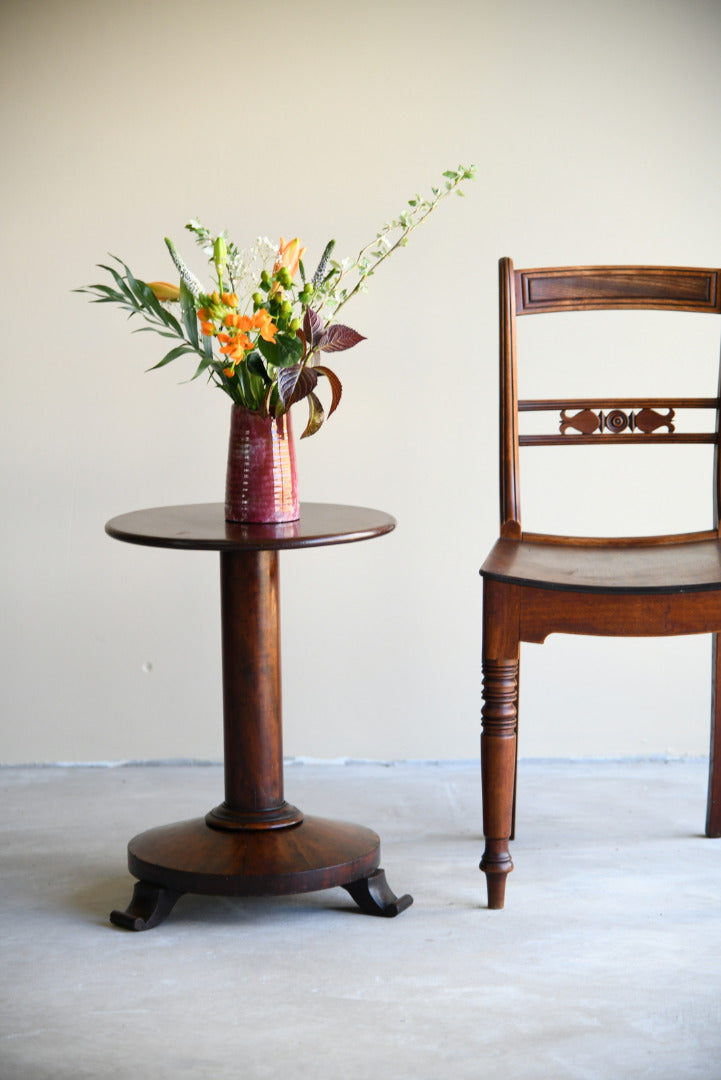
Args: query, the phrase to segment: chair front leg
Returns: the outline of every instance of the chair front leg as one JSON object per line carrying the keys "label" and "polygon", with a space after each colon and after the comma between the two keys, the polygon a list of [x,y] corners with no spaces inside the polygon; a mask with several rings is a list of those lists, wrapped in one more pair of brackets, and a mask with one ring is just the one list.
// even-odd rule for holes
{"label": "chair front leg", "polygon": [[520,593],[517,588],[486,578],[484,582],[483,613],[483,692],[481,754],[483,817],[485,848],[480,866],[486,877],[489,909],[501,909],[504,905],[506,876],[514,868],[508,847],[513,828],[516,775],[519,658],[520,654]]}
{"label": "chair front leg", "polygon": [[518,659],[499,660],[485,659],[483,663],[484,684],[483,689],[484,704],[482,709],[481,762],[483,810],[483,828],[485,839],[485,848],[479,868],[486,874],[489,909],[499,909],[504,907],[506,876],[514,867],[509,851],[509,840],[512,832],[514,791],[516,764],[516,735],[518,675]]}

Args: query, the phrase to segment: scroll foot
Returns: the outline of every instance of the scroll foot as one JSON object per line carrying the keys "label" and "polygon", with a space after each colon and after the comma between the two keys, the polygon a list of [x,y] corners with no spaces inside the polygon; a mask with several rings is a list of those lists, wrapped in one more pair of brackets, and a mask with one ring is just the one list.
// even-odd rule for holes
{"label": "scroll foot", "polygon": [[156,886],[142,880],[136,882],[131,902],[125,911],[113,910],[110,915],[110,921],[115,925],[131,931],[141,931],[150,929],[160,924],[169,914],[182,893],[177,893],[160,886]]}
{"label": "scroll foot", "polygon": [[368,877],[343,886],[364,913],[389,918],[396,916],[413,904],[413,898],[408,894],[398,897],[393,893],[387,883],[384,871],[380,867]]}

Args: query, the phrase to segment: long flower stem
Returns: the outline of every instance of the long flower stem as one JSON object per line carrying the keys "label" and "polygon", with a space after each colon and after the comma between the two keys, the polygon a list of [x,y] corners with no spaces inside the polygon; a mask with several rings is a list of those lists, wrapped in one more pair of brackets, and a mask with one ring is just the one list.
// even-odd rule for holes
{"label": "long flower stem", "polygon": [[[438,193],[434,200],[427,205],[425,212],[414,221],[404,227],[401,234],[397,239],[376,261],[372,268],[362,274],[352,289],[337,305],[329,322],[336,318],[339,311],[351,298],[357,294],[367,277],[371,274],[400,247],[404,245],[411,233],[429,217],[440,201],[456,189],[461,180],[465,178],[463,174],[459,174],[455,180],[443,191]],[[368,251],[378,243],[381,237],[377,236],[374,240],[365,245],[358,253],[354,265],[358,266]],[[342,271],[336,283],[336,289],[344,276]],[[389,230],[381,235],[386,235]]]}

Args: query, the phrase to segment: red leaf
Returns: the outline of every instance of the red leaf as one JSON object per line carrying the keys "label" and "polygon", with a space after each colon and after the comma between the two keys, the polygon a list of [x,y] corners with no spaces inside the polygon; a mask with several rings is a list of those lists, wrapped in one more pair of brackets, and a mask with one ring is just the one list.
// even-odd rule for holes
{"label": "red leaf", "polygon": [[350,327],[340,324],[330,324],[324,331],[321,339],[319,343],[319,348],[323,351],[327,352],[344,351],[354,346],[366,338]]}
{"label": "red leaf", "polygon": [[340,402],[342,394],[342,385],[340,380],[336,374],[330,369],[324,366],[318,366],[313,370],[326,376],[330,383],[332,394],[332,400],[330,409],[328,413],[328,418],[334,413]]}
{"label": "red leaf", "polygon": [[294,365],[296,366],[279,369],[277,382],[279,394],[285,408],[288,409],[291,405],[309,395],[316,385],[318,378],[316,370],[302,365]]}
{"label": "red leaf", "polygon": [[309,306],[305,313],[303,325],[303,332],[308,343],[311,348],[322,338],[324,331],[324,323],[322,318],[319,313]]}

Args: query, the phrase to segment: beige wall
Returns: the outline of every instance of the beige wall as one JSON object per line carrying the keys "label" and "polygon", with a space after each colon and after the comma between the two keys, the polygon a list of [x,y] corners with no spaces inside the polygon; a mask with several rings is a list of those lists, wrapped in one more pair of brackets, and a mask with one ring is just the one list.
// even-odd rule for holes
{"label": "beige wall", "polygon": [[[162,239],[195,214],[244,243],[258,235],[299,235],[315,254],[331,234],[349,255],[447,166],[475,160],[480,172],[466,199],[445,206],[346,313],[368,342],[337,360],[346,391],[340,411],[316,438],[299,445],[302,498],[373,505],[398,515],[397,533],[373,543],[282,556],[286,753],[316,757],[467,758],[476,755],[480,704],[480,563],[496,529],[496,261],[508,253],[521,265],[638,261],[720,265],[721,5],[713,0],[468,0],[284,4],[55,0],[7,0],[1,5],[3,334],[0,446],[2,454],[0,762],[221,757],[217,557],[128,547],[107,539],[102,525],[112,515],[140,507],[221,499],[228,415],[225,399],[198,384],[180,386],[186,368],[143,373],[159,356],[159,339],[128,334],[122,315],[70,292],[97,277],[94,264],[117,252],[148,279],[171,275]],[[558,638],[524,652],[523,755],[701,754],[707,745],[708,641],[598,642]],[[671,508],[670,485],[683,505],[702,490],[692,479],[696,458],[661,462],[662,487],[653,495],[651,469],[643,457],[630,501],[611,500],[602,522],[623,531],[633,510],[651,525]],[[579,457],[553,504],[563,515],[597,506],[585,493],[597,459]],[[667,323],[654,344],[653,368],[673,379],[686,350]],[[550,456],[527,468],[544,485]],[[581,343],[563,347],[573,368]]]}

